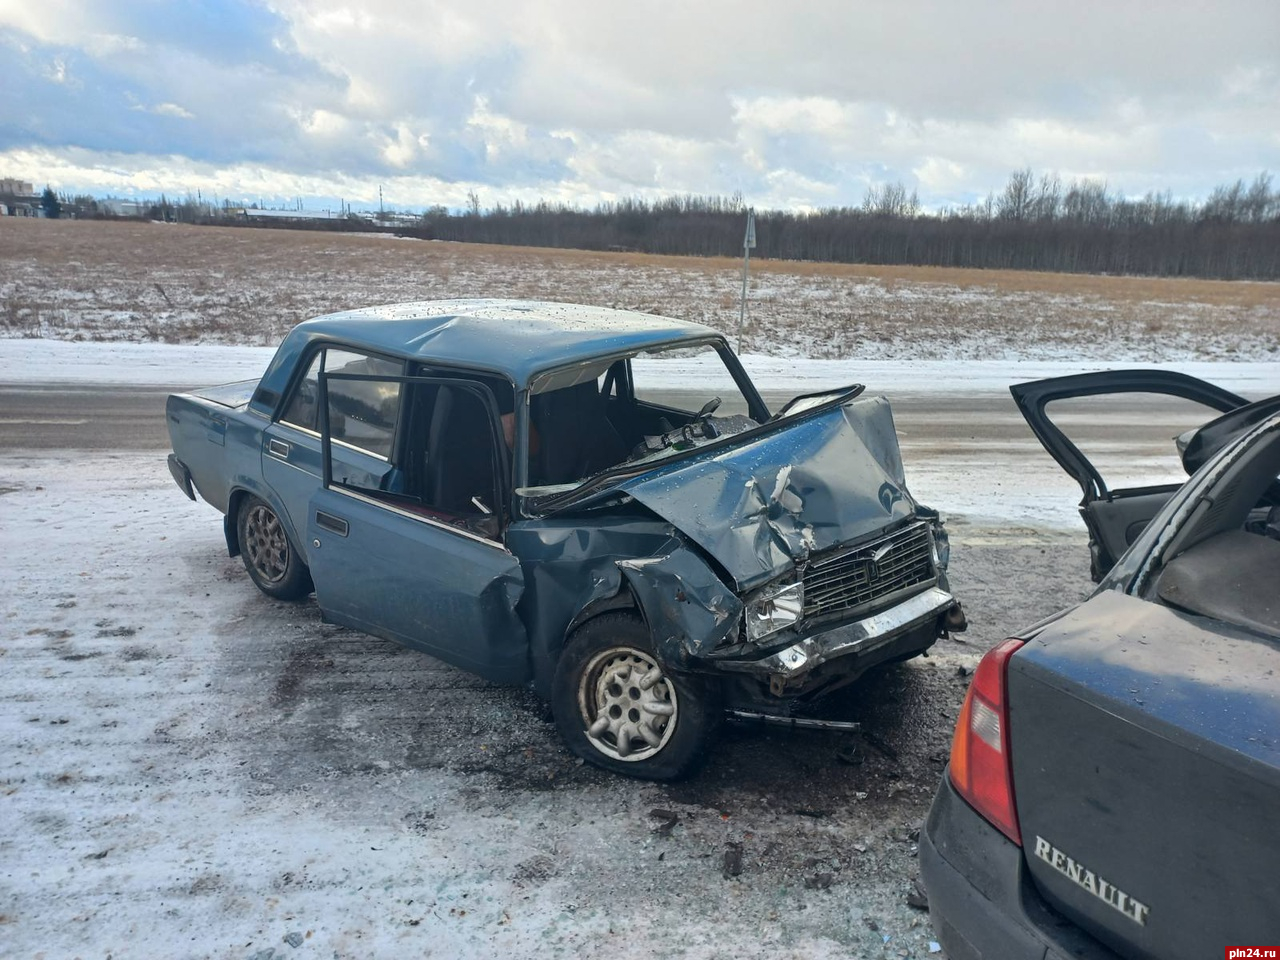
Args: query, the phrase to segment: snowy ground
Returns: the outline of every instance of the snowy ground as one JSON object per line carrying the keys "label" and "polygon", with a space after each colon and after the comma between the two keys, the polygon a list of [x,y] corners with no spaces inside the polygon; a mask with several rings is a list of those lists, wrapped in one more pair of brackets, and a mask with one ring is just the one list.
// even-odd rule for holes
{"label": "snowy ground", "polygon": [[[914,837],[937,779],[965,681],[954,674],[1011,623],[1030,622],[1085,586],[1083,543],[1069,534],[985,530],[957,536],[956,587],[978,614],[967,644],[943,641],[932,656],[855,687],[843,714],[867,724],[867,738],[730,730],[710,768],[691,784],[668,787],[634,783],[577,765],[561,745],[541,705],[520,691],[498,688],[388,643],[321,624],[314,604],[274,604],[257,593],[223,547],[216,513],[180,497],[156,455],[26,455],[11,450],[0,457],[0,596],[0,956],[11,957],[326,957],[927,957],[932,936],[925,916],[905,904],[915,872]],[[742,876],[726,880],[722,864],[729,844],[742,845]]]}

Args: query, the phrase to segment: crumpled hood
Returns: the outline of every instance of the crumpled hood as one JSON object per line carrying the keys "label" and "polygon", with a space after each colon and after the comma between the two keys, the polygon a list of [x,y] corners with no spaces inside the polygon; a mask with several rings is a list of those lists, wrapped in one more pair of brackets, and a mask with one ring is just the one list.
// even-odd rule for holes
{"label": "crumpled hood", "polygon": [[883,397],[859,398],[833,410],[797,418],[798,422],[749,443],[659,469],[624,482],[618,487],[678,528],[725,567],[741,591],[750,590],[783,573],[813,553],[875,533],[910,516],[916,507],[905,486],[901,457],[889,403]]}

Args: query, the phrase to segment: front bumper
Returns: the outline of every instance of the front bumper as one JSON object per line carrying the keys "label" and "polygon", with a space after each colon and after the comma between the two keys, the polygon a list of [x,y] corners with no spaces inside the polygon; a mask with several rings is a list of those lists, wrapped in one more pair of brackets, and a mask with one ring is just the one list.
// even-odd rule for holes
{"label": "front bumper", "polygon": [[[888,647],[901,637],[915,633],[923,626],[933,627],[946,612],[958,606],[957,601],[944,589],[934,586],[889,608],[860,620],[840,625],[804,638],[782,649],[756,660],[724,660],[718,664],[723,670],[750,674],[769,679],[772,685],[785,685],[825,664],[842,657],[867,654]],[[928,648],[936,637],[936,630],[925,631],[924,642],[917,640],[914,645],[920,649]],[[889,655],[897,655],[899,651],[886,651]]]}
{"label": "front bumper", "polygon": [[953,789],[945,773],[919,840],[920,873],[928,893],[930,915],[938,939],[950,960],[982,960],[988,958],[1025,958],[1029,960],[1121,960],[1115,953],[1049,907],[1034,888],[1021,850],[971,808]]}

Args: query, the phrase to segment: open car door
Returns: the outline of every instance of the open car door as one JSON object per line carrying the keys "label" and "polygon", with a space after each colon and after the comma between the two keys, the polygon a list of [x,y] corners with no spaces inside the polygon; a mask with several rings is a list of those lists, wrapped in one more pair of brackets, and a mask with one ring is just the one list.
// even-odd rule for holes
{"label": "open car door", "polygon": [[[510,496],[509,462],[492,393],[480,383],[461,379],[320,374],[323,486],[309,499],[306,529],[311,573],[318,605],[330,621],[418,648],[497,683],[522,683],[529,678],[528,643],[516,606],[524,589],[520,564],[502,542]],[[341,418],[349,435],[355,427],[351,421],[372,416],[366,408],[337,406],[328,381],[363,383],[381,408],[378,419],[395,425],[390,470],[371,487],[369,474],[351,470],[338,454],[337,424]]]}
{"label": "open car door", "polygon": [[[1012,385],[1010,389],[1018,408],[1044,447],[1082,489],[1080,511],[1090,535],[1091,571],[1094,581],[1100,580],[1181,484],[1173,483],[1110,489],[1098,468],[1051,418],[1046,408],[1059,401],[1126,394],[1152,394],[1197,404],[1205,408],[1203,421],[1211,421],[1221,415],[1247,405],[1247,401],[1234,393],[1184,374],[1157,370],[1120,370],[1060,377]],[[1175,441],[1170,437],[1171,450]]]}

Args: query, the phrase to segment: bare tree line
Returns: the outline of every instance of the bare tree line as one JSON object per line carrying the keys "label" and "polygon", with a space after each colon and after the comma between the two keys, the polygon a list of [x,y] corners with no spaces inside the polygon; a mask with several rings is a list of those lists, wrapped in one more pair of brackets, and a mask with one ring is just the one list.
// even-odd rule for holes
{"label": "bare tree line", "polygon": [[[1092,180],[1061,181],[1055,173],[1036,177],[1030,169],[1016,170],[1002,190],[975,204],[924,212],[915,194],[899,183],[871,187],[861,206],[824,209],[812,212],[756,211],[757,255],[775,259],[1243,279],[1280,279],[1280,193],[1267,173],[1216,188],[1203,202],[1176,200],[1166,191],[1132,199],[1112,192],[1105,183]],[[464,212],[455,214],[440,206],[426,211],[420,228],[404,232],[439,240],[701,256],[733,256],[741,254],[745,208],[742,197],[686,196],[649,201],[635,197],[586,209],[553,203],[499,205],[484,211],[475,195]]]}

